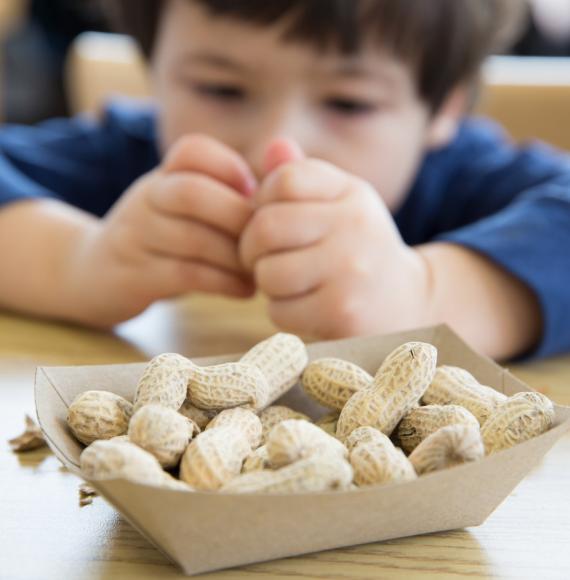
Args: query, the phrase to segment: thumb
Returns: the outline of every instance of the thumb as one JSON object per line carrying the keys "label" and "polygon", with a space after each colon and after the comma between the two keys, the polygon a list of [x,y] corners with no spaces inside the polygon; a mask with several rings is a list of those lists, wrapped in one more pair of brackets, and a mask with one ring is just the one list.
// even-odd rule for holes
{"label": "thumb", "polygon": [[305,157],[304,153],[298,143],[291,139],[283,137],[281,138],[277,138],[270,142],[265,153],[263,168],[266,176],[278,167],[283,164],[302,159]]}

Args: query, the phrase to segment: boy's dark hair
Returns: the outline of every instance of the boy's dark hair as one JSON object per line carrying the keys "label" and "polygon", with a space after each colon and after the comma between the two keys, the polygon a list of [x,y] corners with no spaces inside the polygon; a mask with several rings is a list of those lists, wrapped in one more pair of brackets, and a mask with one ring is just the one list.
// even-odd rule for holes
{"label": "boy's dark hair", "polygon": [[[283,40],[303,42],[319,50],[333,49],[345,55],[357,54],[364,40],[374,42],[411,66],[415,73],[419,95],[436,112],[449,92],[458,83],[475,79],[481,62],[487,55],[510,39],[517,27],[522,11],[523,0],[188,0],[206,8],[211,14],[261,25],[270,25],[287,18],[289,22]],[[151,56],[164,0],[111,0],[106,3],[116,28],[135,37],[147,58]]]}

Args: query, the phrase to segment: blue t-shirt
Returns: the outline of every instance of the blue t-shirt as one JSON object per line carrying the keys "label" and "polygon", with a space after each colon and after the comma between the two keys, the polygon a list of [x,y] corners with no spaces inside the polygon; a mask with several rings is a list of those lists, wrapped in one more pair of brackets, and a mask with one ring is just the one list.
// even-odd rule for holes
{"label": "blue t-shirt", "polygon": [[[516,148],[496,125],[481,119],[466,119],[454,141],[444,148],[427,155],[406,200],[394,217],[404,239],[410,246],[439,239],[460,244],[486,256],[525,283],[537,296],[543,316],[543,336],[531,356],[545,356],[570,350],[570,157],[538,143]],[[0,205],[24,199],[49,197],[61,200],[102,217],[127,188],[139,177],[159,164],[156,133],[156,115],[152,109],[114,103],[107,108],[102,119],[98,121],[84,117],[49,121],[35,127],[3,126],[0,131]]]}

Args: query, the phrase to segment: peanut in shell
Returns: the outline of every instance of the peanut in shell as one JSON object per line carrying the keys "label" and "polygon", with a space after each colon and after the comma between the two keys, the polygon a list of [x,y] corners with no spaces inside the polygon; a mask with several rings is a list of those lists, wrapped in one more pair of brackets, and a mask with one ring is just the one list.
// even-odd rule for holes
{"label": "peanut in shell", "polygon": [[498,404],[507,399],[505,395],[485,385],[480,384],[472,374],[462,368],[446,365],[437,368],[432,381],[422,398],[423,403],[427,405],[459,405],[470,411],[477,419],[481,427],[493,413]]}
{"label": "peanut in shell", "polygon": [[129,440],[156,457],[163,468],[170,468],[176,466],[179,462],[182,455],[194,434],[199,432],[198,427],[189,419],[172,409],[154,404],[140,407],[134,414],[130,422],[128,432]]}
{"label": "peanut in shell", "polygon": [[310,421],[309,417],[303,413],[294,410],[288,407],[281,405],[272,405],[265,408],[259,415],[262,425],[262,444],[266,442],[268,434],[272,430],[274,426],[283,421],[289,419],[301,419]]}
{"label": "peanut in shell", "polygon": [[200,367],[195,365],[190,374],[188,384],[188,395],[191,403],[198,408],[208,411],[219,411],[239,406],[243,406],[257,411],[265,407],[268,401],[269,391],[268,381],[260,369],[256,365],[240,362],[232,362],[206,367]]}
{"label": "peanut in shell", "polygon": [[[417,476],[413,466],[401,449],[395,447],[389,438],[377,429],[371,438],[363,437],[357,442],[351,441],[353,445],[349,455],[349,460],[354,472],[354,483],[360,486],[384,484],[392,482],[401,482],[415,480]],[[373,434],[369,431],[368,435]],[[356,432],[353,432],[350,437]]]}
{"label": "peanut in shell", "polygon": [[459,424],[454,424],[442,428],[431,434],[418,445],[410,455],[409,459],[419,476],[420,475],[481,459],[484,455],[485,451],[479,427],[471,425]]}
{"label": "peanut in shell", "polygon": [[134,399],[134,405],[135,411],[146,404],[158,404],[172,409],[176,411],[181,407],[187,395],[187,389],[189,374],[194,366],[192,362],[184,356],[174,353],[164,353],[153,358],[146,367],[138,383]]}
{"label": "peanut in shell", "polygon": [[312,423],[302,420],[291,419],[281,422],[272,429],[267,439],[266,446],[270,465],[275,469],[295,462],[316,453],[321,454],[332,453],[343,457],[347,457],[347,451],[343,444]]}
{"label": "peanut in shell", "polygon": [[252,449],[256,448],[260,445],[262,433],[262,425],[259,417],[253,411],[238,407],[237,408],[229,409],[222,411],[208,424],[206,430],[223,426],[233,427],[243,432],[246,436]]}
{"label": "peanut in shell", "polygon": [[182,457],[180,467],[180,478],[193,487],[200,490],[217,490],[240,473],[244,460],[251,452],[251,447],[246,435],[240,430],[235,428],[226,426],[207,430],[199,434],[188,446]]}
{"label": "peanut in shell", "polygon": [[133,405],[122,397],[112,392],[97,390],[91,390],[84,392],[77,396],[68,408],[67,423],[75,437],[81,442],[88,445],[97,440],[104,439],[109,439],[113,437],[123,435],[127,432],[129,421],[133,412]]}
{"label": "peanut in shell", "polygon": [[295,385],[299,379],[308,362],[308,353],[305,345],[301,339],[295,335],[286,333],[278,333],[258,343],[240,358],[241,363],[253,364],[261,370],[268,382],[268,397],[262,406],[257,406],[258,410],[272,403]]}
{"label": "peanut in shell", "polygon": [[552,427],[555,417],[554,406],[548,398],[540,393],[534,392],[521,392],[507,399],[497,407],[493,415],[487,419],[481,430],[486,452],[490,454],[513,446],[528,440],[545,432]]}
{"label": "peanut in shell", "polygon": [[478,428],[480,424],[473,414],[463,407],[458,405],[426,405],[411,410],[402,420],[399,424],[397,430],[397,437],[400,445],[405,453],[409,454],[427,437],[442,427],[454,424],[460,424],[471,425]]}
{"label": "peanut in shell", "polygon": [[370,387],[373,382],[373,377],[363,369],[351,362],[336,358],[329,357],[313,360],[306,368],[303,373],[301,383],[306,393],[318,403],[331,409],[340,412],[350,397],[359,390]]}
{"label": "peanut in shell", "polygon": [[415,407],[433,379],[437,356],[437,349],[430,344],[419,342],[410,342],[400,346],[388,355],[377,372],[372,386],[356,392],[348,401],[341,412],[337,427],[337,436],[342,442],[355,429],[362,426],[370,426],[378,429],[389,436],[403,416]]}
{"label": "peanut in shell", "polygon": [[223,487],[222,491],[232,493],[302,493],[335,490],[348,490],[351,485],[353,475],[351,465],[338,454],[316,454],[276,470],[264,470],[245,473],[235,478]]}
{"label": "peanut in shell", "polygon": [[207,411],[194,406],[187,397],[178,412],[194,422],[199,427],[200,431],[204,430],[208,424],[216,415],[218,411]]}

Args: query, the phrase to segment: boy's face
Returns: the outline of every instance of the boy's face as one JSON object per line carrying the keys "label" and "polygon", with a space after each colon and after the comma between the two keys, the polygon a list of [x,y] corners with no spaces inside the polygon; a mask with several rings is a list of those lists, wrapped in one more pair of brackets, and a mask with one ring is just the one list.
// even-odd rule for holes
{"label": "boy's face", "polygon": [[284,42],[281,37],[281,26],[263,27],[236,20],[211,16],[199,6],[188,0],[170,0],[166,5],[152,65],[155,90],[161,109],[160,136],[164,150],[186,133],[204,133],[218,139],[241,153],[259,178],[263,178],[263,160],[265,151],[272,138],[285,136],[297,141],[307,156],[323,159],[370,182],[378,191],[390,209],[395,210],[403,200],[431,141],[430,134],[434,123],[427,106],[418,97],[411,72],[407,66],[372,47],[364,49],[357,57],[346,57],[333,53],[317,53],[312,47],[296,42]]}

